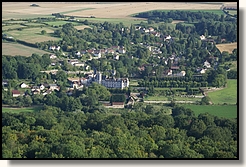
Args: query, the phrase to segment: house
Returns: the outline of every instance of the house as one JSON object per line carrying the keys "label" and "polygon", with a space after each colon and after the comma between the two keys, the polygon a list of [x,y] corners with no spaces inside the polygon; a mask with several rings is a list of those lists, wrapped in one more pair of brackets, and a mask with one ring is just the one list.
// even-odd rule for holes
{"label": "house", "polygon": [[43,93],[44,96],[48,94],[51,94],[53,92],[50,90],[48,90]]}
{"label": "house", "polygon": [[68,78],[68,81],[72,83],[73,82],[79,82],[80,80],[80,78],[76,77],[78,78]]}
{"label": "house", "polygon": [[69,59],[68,62],[69,63],[72,65],[73,65],[77,63],[79,63],[78,59]]}
{"label": "house", "polygon": [[38,86],[32,86],[31,89],[31,91],[38,90],[40,90],[40,87]]}
{"label": "house", "polygon": [[126,49],[124,47],[120,47],[122,48],[119,48],[118,52],[122,54],[126,53]]}
{"label": "house", "polygon": [[200,38],[201,40],[205,40],[207,38],[203,35],[201,35]]}
{"label": "house", "polygon": [[149,32],[153,32],[154,30],[154,28],[150,27],[149,30]]}
{"label": "house", "polygon": [[82,67],[80,66],[84,67],[85,65],[85,63],[81,63],[83,62],[79,63],[75,63],[74,66],[78,67]]}
{"label": "house", "polygon": [[2,86],[7,86],[8,85],[8,81],[6,80],[2,80]]}
{"label": "house", "polygon": [[78,50],[76,53],[75,51],[75,55],[80,56],[81,56],[81,54]]}
{"label": "house", "polygon": [[50,57],[50,59],[56,59],[58,57],[54,54],[51,54]]}
{"label": "house", "polygon": [[186,72],[185,71],[181,71],[181,72],[176,74],[176,76],[185,76],[186,74]]}
{"label": "house", "polygon": [[44,90],[45,88],[46,87],[42,84],[40,84],[39,87],[40,90]]}
{"label": "house", "polygon": [[171,66],[171,70],[178,70],[179,68],[179,66]]}
{"label": "house", "polygon": [[206,60],[204,63],[204,67],[211,68],[211,67],[210,63]]}
{"label": "house", "polygon": [[101,58],[101,51],[99,50],[95,50],[94,52],[94,56],[99,57],[97,58]]}
{"label": "house", "polygon": [[167,40],[171,39],[172,37],[169,35],[165,35],[164,37],[164,41]]}
{"label": "house", "polygon": [[16,90],[12,90],[12,95],[13,97],[17,97],[21,95],[20,91]]}
{"label": "house", "polygon": [[112,49],[108,49],[107,52],[109,54],[114,54],[116,52]]}
{"label": "house", "polygon": [[117,60],[119,60],[119,55],[114,55],[114,59]]}
{"label": "house", "polygon": [[21,83],[20,86],[22,88],[27,88],[30,87],[26,84],[25,83]]}
{"label": "house", "polygon": [[33,94],[40,94],[40,90],[34,89],[36,90],[32,91]]}
{"label": "house", "polygon": [[168,70],[167,73],[168,76],[172,75],[172,70]]}
{"label": "house", "polygon": [[55,90],[59,91],[60,89],[60,87],[56,84],[49,84],[49,90],[50,90],[54,91]]}
{"label": "house", "polygon": [[112,106],[115,108],[124,108],[124,102],[112,102]]}
{"label": "house", "polygon": [[85,50],[81,50],[81,54],[86,54],[88,52]]}

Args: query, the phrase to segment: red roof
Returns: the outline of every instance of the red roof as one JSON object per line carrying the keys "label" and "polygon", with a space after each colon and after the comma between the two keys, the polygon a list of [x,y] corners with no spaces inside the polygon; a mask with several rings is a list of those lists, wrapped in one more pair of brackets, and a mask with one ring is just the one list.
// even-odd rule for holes
{"label": "red roof", "polygon": [[20,91],[16,90],[12,90],[12,94],[20,94]]}

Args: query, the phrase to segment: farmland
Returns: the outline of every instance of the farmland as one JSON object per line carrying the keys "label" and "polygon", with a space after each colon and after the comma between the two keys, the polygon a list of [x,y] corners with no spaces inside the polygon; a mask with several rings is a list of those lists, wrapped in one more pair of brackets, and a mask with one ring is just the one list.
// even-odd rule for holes
{"label": "farmland", "polygon": [[233,42],[235,43],[229,43],[221,44],[217,44],[216,47],[221,51],[219,52],[228,51],[230,53],[232,53],[233,50],[237,48],[237,42]]}
{"label": "farmland", "polygon": [[46,53],[48,53],[50,52],[46,52],[42,50],[38,50],[40,49],[30,47],[16,43],[4,43],[6,42],[2,43],[2,55],[9,55],[13,56],[17,55],[26,56],[30,56],[34,53],[36,53],[42,55]]}
{"label": "farmland", "polygon": [[221,3],[196,3],[192,3],[174,2],[162,2],[164,3],[156,2],[128,2],[122,3],[118,2],[114,3],[101,3],[91,2],[69,3],[61,3],[39,2],[39,7],[30,7],[30,2],[15,3],[17,2],[2,2],[2,20],[14,18],[29,18],[49,16],[53,13],[60,13],[67,14],[79,17],[89,17],[93,16],[97,18],[131,18],[130,15],[135,14],[141,12],[152,10],[170,10],[170,8],[173,10],[219,10],[221,6]]}
{"label": "farmland", "polygon": [[61,21],[54,21],[52,22],[43,22],[45,23],[52,26],[58,26],[63,25],[67,23],[71,23],[75,25],[79,24],[75,22]]}
{"label": "farmland", "polygon": [[[49,27],[48,28],[46,27],[40,28],[42,27],[37,27],[39,28],[31,28],[20,30],[22,31],[17,30],[9,31],[8,34],[16,39],[17,39],[31,43],[41,42],[51,40],[59,40],[59,38],[53,37],[52,36],[54,29]],[[41,35],[41,31],[44,30],[48,33],[45,35]]]}
{"label": "farmland", "polygon": [[207,112],[212,115],[219,116],[217,117],[232,118],[237,118],[237,106],[235,105],[202,105],[186,104],[182,104],[185,108],[189,108],[194,111],[195,115],[197,116],[201,113],[205,113]]}
{"label": "farmland", "polygon": [[221,104],[225,103],[230,104],[235,104],[237,101],[237,80],[228,79],[227,82],[227,87],[223,89],[212,92],[209,92],[208,95],[211,99],[214,104]]}

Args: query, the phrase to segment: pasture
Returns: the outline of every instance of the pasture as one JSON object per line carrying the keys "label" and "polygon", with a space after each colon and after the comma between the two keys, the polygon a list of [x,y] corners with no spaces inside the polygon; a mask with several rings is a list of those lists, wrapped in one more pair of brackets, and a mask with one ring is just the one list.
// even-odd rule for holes
{"label": "pasture", "polygon": [[2,108],[2,112],[16,113],[25,112],[37,112],[43,109],[43,107],[41,106],[38,106],[34,107],[29,107],[17,108],[3,107]]}
{"label": "pasture", "polygon": [[[14,18],[33,18],[49,16],[53,13],[66,13],[73,16],[82,17],[89,17],[93,16],[97,18],[131,18],[131,15],[134,14],[146,11],[155,10],[171,10],[169,9],[176,10],[219,10],[221,6],[221,3],[207,3],[173,2],[120,2],[108,3],[86,2],[38,2],[39,7],[30,7],[30,2],[2,2],[2,20]],[[234,2],[235,5],[238,2]]]}
{"label": "pasture", "polygon": [[219,52],[228,51],[230,53],[232,53],[233,50],[237,48],[237,42],[233,42],[235,43],[229,43],[221,44],[217,44],[216,47],[221,51]]}
{"label": "pasture", "polygon": [[[41,42],[51,40],[58,40],[61,38],[53,37],[52,34],[53,34],[55,29],[50,27],[36,27],[34,28],[29,28],[21,30],[22,31],[17,30],[9,31],[8,34],[16,39],[17,39],[31,43],[35,44],[37,42]],[[44,35],[41,34],[41,32],[42,30],[44,30],[48,33]]]}
{"label": "pasture", "polygon": [[30,47],[16,43],[12,43],[8,42],[9,43],[2,42],[2,55],[9,55],[14,56],[18,55],[25,56],[30,56],[34,53],[36,53],[42,55],[46,53],[48,54],[50,53],[42,50],[40,50],[36,48]]}
{"label": "pasture", "polygon": [[236,104],[237,102],[237,80],[233,79],[228,79],[227,82],[227,87],[223,88],[223,89],[211,92],[208,92],[208,96],[210,97],[213,104],[225,104],[223,103],[232,104]]}
{"label": "pasture", "polygon": [[10,29],[14,29],[26,27],[27,26],[25,26],[18,24],[12,24],[14,25],[10,25],[2,26],[2,30],[5,31]]}
{"label": "pasture", "polygon": [[204,105],[186,104],[182,104],[185,108],[189,108],[194,111],[195,115],[197,116],[201,113],[205,113],[207,112],[212,115],[220,117],[229,118],[237,118],[237,106],[235,105]]}

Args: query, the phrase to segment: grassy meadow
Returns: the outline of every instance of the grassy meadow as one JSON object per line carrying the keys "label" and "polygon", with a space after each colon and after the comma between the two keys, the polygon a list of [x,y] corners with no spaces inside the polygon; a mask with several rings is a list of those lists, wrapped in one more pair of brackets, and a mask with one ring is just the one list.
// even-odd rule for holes
{"label": "grassy meadow", "polygon": [[42,110],[43,107],[41,106],[37,106],[35,107],[30,107],[16,108],[2,107],[2,112],[19,113],[22,112],[36,112]]}
{"label": "grassy meadow", "polygon": [[205,113],[207,112],[212,115],[219,116],[217,117],[232,118],[237,118],[237,105],[203,105],[187,104],[183,104],[181,105],[194,111],[195,115],[197,116],[201,113]]}
{"label": "grassy meadow", "polygon": [[34,53],[36,53],[42,55],[46,53],[48,53],[48,54],[50,53],[42,50],[40,50],[36,48],[26,46],[21,44],[15,43],[5,42],[7,43],[3,42],[2,43],[2,55],[9,55],[14,56],[18,55],[25,56],[30,56]]}
{"label": "grassy meadow", "polygon": [[[41,42],[51,40],[58,40],[61,38],[54,37],[52,36],[54,32],[55,29],[51,27],[34,27],[36,28],[31,28],[20,30],[22,31],[16,30],[10,31],[9,30],[7,34],[17,39],[31,43],[35,44],[37,42]],[[42,30],[44,30],[48,33],[44,35],[41,34],[41,32]]]}
{"label": "grassy meadow", "polygon": [[230,104],[236,104],[237,102],[237,80],[233,79],[228,79],[227,82],[227,87],[223,89],[212,92],[209,92],[208,95],[211,99],[211,101],[215,104],[221,104],[225,103]]}

